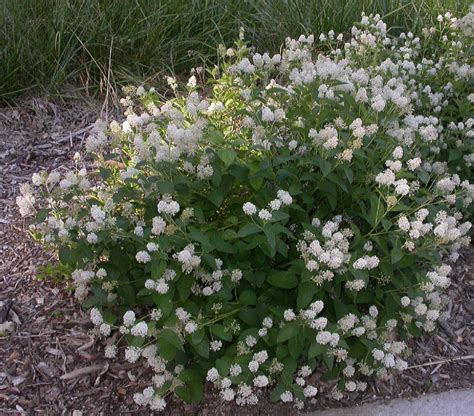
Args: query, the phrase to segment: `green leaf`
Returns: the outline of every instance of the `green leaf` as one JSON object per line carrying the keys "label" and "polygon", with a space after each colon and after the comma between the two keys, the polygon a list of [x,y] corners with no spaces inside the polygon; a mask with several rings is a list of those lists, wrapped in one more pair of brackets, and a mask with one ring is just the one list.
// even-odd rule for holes
{"label": "green leaf", "polygon": [[218,150],[218,155],[223,162],[226,167],[229,167],[234,161],[237,155],[235,151],[233,149],[226,148]]}
{"label": "green leaf", "polygon": [[382,217],[384,210],[383,201],[382,203],[381,197],[377,197],[375,194],[371,194],[370,199],[370,209],[369,213],[368,218],[369,223],[374,227],[379,223]]}
{"label": "green leaf", "polygon": [[78,250],[74,250],[68,247],[61,247],[59,250],[59,259],[62,264],[69,265],[74,267],[76,265],[78,258]]}
{"label": "green leaf", "polygon": [[208,336],[204,336],[202,340],[199,344],[195,345],[194,346],[195,349],[197,353],[201,356],[205,358],[209,358],[209,341],[207,337]]}
{"label": "green leaf", "polygon": [[182,302],[186,301],[192,293],[191,288],[195,281],[195,278],[190,275],[182,275],[179,279],[176,286],[178,291],[179,297]]}
{"label": "green leaf", "polygon": [[224,326],[219,324],[216,324],[211,326],[211,332],[216,336],[221,339],[225,341],[232,341],[232,335],[231,333],[226,331]]}
{"label": "green leaf", "polygon": [[249,178],[249,181],[252,188],[257,191],[262,187],[263,183],[263,178],[261,177],[257,177],[253,176]]}
{"label": "green leaf", "polygon": [[301,282],[298,287],[298,291],[297,304],[298,309],[303,309],[307,307],[311,302],[314,296],[318,290],[318,286],[312,282]]}
{"label": "green leaf", "polygon": [[225,140],[224,135],[221,131],[213,128],[211,129],[209,129],[208,133],[209,141],[214,144],[218,145],[223,144]]}
{"label": "green leaf", "polygon": [[287,390],[287,387],[283,384],[278,384],[272,391],[271,395],[270,396],[271,402],[276,402],[280,400],[280,398],[281,394]]}
{"label": "green leaf", "polygon": [[269,275],[267,279],[268,283],[274,286],[285,289],[291,289],[295,288],[298,284],[298,277],[291,271],[284,272],[275,272]]}
{"label": "green leaf", "polygon": [[322,159],[319,161],[319,165],[324,176],[327,176],[331,171],[331,164],[329,161],[323,160]]}
{"label": "green leaf", "polygon": [[158,339],[158,345],[159,355],[163,357],[165,359],[169,361],[173,360],[174,359],[176,355],[177,349],[174,345],[163,338]]}
{"label": "green leaf", "polygon": [[49,215],[50,209],[39,209],[37,213],[35,218],[37,223],[43,222],[47,217]]}
{"label": "green leaf", "polygon": [[243,238],[253,234],[259,233],[261,230],[258,226],[252,223],[250,223],[245,225],[239,230],[240,231],[236,234],[240,237]]}
{"label": "green leaf", "polygon": [[267,240],[272,252],[275,252],[276,250],[276,240],[275,235],[273,230],[269,224],[266,224],[263,230],[266,236]]}
{"label": "green leaf", "polygon": [[399,262],[404,256],[404,252],[400,249],[396,247],[394,247],[391,251],[391,260],[392,264],[395,264]]}
{"label": "green leaf", "polygon": [[308,351],[308,359],[312,359],[313,358],[322,355],[324,351],[325,352],[327,348],[324,346],[316,342],[313,342],[310,347]]}
{"label": "green leaf", "polygon": [[172,345],[176,348],[180,350],[184,351],[184,349],[182,341],[175,331],[169,328],[164,328],[160,333],[159,335],[160,339],[164,340],[168,343]]}
{"label": "green leaf", "polygon": [[167,263],[166,261],[158,259],[153,259],[151,263],[151,278],[155,280],[159,279],[161,278],[164,271],[166,269]]}
{"label": "green leaf", "polygon": [[280,330],[278,334],[277,341],[278,343],[282,343],[297,335],[299,331],[299,328],[297,324],[293,323],[289,323],[289,324],[284,325]]}
{"label": "green leaf", "polygon": [[322,354],[322,357],[323,361],[328,369],[328,370],[332,370],[332,369],[334,365],[334,356],[329,354],[325,352],[325,353]]}
{"label": "green leaf", "polygon": [[240,310],[239,315],[238,315],[241,320],[248,325],[254,327],[258,326],[260,322],[259,318],[256,312],[257,312],[256,308],[248,307],[250,306],[245,306]]}
{"label": "green leaf", "polygon": [[192,404],[196,404],[200,403],[203,397],[204,393],[204,380],[197,371],[191,368],[186,369],[182,370],[178,377],[184,384],[185,386],[176,387],[175,391],[177,395],[188,403]]}
{"label": "green leaf", "polygon": [[216,191],[212,192],[208,195],[208,199],[213,203],[213,205],[217,207],[217,208],[220,207],[223,201],[224,197],[224,193],[222,192],[214,192]]}
{"label": "green leaf", "polygon": [[196,228],[192,227],[189,227],[189,234],[188,234],[191,239],[199,242],[204,250],[208,251],[212,251],[215,247],[214,246],[209,239],[208,236],[201,231]]}
{"label": "green leaf", "polygon": [[256,295],[254,291],[250,289],[248,289],[241,294],[239,298],[239,302],[244,305],[256,305],[257,303],[257,299]]}

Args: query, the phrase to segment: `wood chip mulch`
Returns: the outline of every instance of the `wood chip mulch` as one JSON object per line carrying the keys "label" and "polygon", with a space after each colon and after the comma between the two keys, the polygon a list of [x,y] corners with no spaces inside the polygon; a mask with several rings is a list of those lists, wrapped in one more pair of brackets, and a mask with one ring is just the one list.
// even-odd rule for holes
{"label": "wood chip mulch", "polygon": [[[132,397],[134,392],[146,387],[150,374],[147,369],[136,365],[104,359],[100,345],[89,335],[91,327],[87,313],[83,312],[63,284],[50,279],[39,280],[35,277],[42,265],[54,265],[57,260],[30,241],[25,222],[19,217],[14,200],[20,184],[30,179],[32,173],[41,169],[66,168],[99,114],[98,106],[77,102],[57,104],[42,98],[28,100],[22,107],[0,109],[0,326],[8,321],[14,331],[0,337],[0,415],[74,415],[151,414],[134,404]],[[347,395],[339,403],[324,397],[331,385],[317,382],[320,393],[304,410],[309,410],[358,405],[370,402],[474,386],[473,362],[474,346],[473,316],[474,310],[474,249],[472,245],[455,265],[450,290],[450,320],[440,324],[435,335],[425,337],[412,343],[413,354],[409,361],[410,369],[385,381],[371,381],[366,392]],[[263,396],[258,406],[244,409],[231,405],[223,405],[207,385],[205,402],[200,406],[186,406],[174,400],[169,401],[165,414],[235,415],[296,414],[292,407],[270,404]]]}

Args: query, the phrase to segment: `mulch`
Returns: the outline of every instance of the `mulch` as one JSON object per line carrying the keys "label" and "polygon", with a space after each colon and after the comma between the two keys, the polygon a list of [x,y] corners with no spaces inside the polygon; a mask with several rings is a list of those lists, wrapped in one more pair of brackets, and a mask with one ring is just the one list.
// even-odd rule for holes
{"label": "mulch", "polygon": [[[65,169],[71,163],[72,155],[79,149],[92,124],[99,116],[100,108],[97,104],[75,101],[58,103],[42,98],[35,98],[24,103],[21,107],[0,108],[0,302],[0,324],[5,320],[14,323],[14,330],[10,335],[0,336],[0,414],[68,415],[151,414],[133,402],[133,393],[145,388],[151,371],[141,366],[105,359],[100,346],[90,335],[91,326],[88,316],[75,301],[63,283],[50,279],[39,280],[35,275],[46,265],[54,265],[57,260],[32,242],[27,231],[27,225],[18,214],[14,200],[20,184],[30,179],[33,172],[43,169]],[[346,394],[343,400],[337,402],[325,397],[332,385],[318,380],[320,375],[315,375],[315,384],[321,392],[304,410],[309,410],[358,405],[370,402],[461,388],[474,388],[474,379],[472,362],[474,351],[473,315],[474,311],[474,268],[472,261],[474,250],[473,246],[462,252],[461,258],[454,267],[449,303],[450,319],[440,325],[436,333],[411,343],[413,354],[409,361],[410,368],[402,374],[391,375],[387,380],[370,380],[367,392]],[[164,414],[234,415],[295,414],[294,409],[288,406],[271,404],[264,396],[255,408],[245,408],[221,403],[210,388],[206,385],[206,398],[201,406],[188,406],[171,399]]]}

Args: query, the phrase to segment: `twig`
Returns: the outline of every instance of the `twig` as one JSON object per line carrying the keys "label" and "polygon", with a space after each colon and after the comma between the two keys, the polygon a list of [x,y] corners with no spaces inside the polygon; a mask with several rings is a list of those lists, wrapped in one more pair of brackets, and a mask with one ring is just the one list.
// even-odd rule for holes
{"label": "twig", "polygon": [[68,380],[98,371],[104,367],[103,365],[93,365],[91,366],[83,367],[72,371],[61,376],[60,379],[63,380]]}
{"label": "twig", "polygon": [[55,139],[55,141],[60,143],[68,141],[71,143],[73,138],[80,136],[92,129],[94,126],[94,124],[90,124],[92,125],[87,126],[76,131],[75,132],[71,132],[67,135],[60,138]]}
{"label": "twig", "polygon": [[[62,380],[68,380],[98,371],[107,368],[108,364],[104,365],[94,365],[80,368],[72,371],[68,373],[64,374],[59,378]],[[140,366],[140,364],[133,364],[127,363],[120,365],[111,365],[108,369],[113,371],[122,370],[128,370]]]}
{"label": "twig", "polygon": [[440,360],[412,366],[408,367],[407,368],[407,369],[411,369],[434,365],[448,363],[456,361],[461,361],[474,359],[474,355],[468,355],[466,356],[456,357],[444,360]]}

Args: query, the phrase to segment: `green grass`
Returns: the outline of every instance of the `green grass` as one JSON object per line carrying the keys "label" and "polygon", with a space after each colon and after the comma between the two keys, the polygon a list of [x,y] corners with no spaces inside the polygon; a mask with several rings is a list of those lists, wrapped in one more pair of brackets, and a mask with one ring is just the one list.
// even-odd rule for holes
{"label": "green grass", "polygon": [[91,94],[104,94],[107,88],[130,82],[158,83],[166,72],[187,75],[192,66],[215,60],[217,44],[224,43],[229,46],[237,38],[240,25],[245,27],[248,40],[262,50],[277,51],[286,36],[298,36],[302,33],[318,33],[332,29],[338,32],[349,30],[353,22],[359,20],[361,12],[376,12],[387,16],[386,21],[395,30],[416,30],[431,23],[438,14],[450,10],[459,14],[467,11],[471,0],[222,0],[3,0],[0,4],[0,100],[11,100],[34,90],[42,90],[52,94],[62,93],[69,88],[80,88]]}

